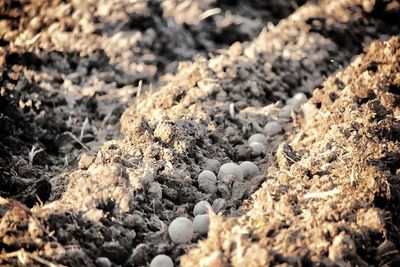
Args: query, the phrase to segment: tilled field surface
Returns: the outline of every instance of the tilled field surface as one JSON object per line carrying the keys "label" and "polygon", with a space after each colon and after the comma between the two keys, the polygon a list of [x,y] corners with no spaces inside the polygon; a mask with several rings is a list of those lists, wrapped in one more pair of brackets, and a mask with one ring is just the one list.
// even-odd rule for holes
{"label": "tilled field surface", "polygon": [[[300,266],[307,265],[330,266],[400,265],[399,203],[400,199],[400,49],[399,29],[400,5],[398,1],[341,0],[337,1],[161,1],[41,1],[4,1],[0,5],[0,264],[7,266],[21,265],[110,266],[148,266],[153,258],[160,254],[169,255],[176,266]],[[177,217],[195,218],[194,206],[200,201],[212,203],[208,235],[196,233],[189,243],[175,244],[168,233],[169,224]],[[245,164],[255,162],[259,172],[222,176],[222,166],[227,163]],[[198,175],[205,170],[213,172],[219,178],[202,180]]]}

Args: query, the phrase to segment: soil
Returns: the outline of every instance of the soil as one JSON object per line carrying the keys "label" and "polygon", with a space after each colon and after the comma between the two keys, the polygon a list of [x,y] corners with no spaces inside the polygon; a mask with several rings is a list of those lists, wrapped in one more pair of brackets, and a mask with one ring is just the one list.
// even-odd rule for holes
{"label": "soil", "polygon": [[[163,0],[159,1],[13,1],[0,2],[0,264],[7,266],[21,265],[38,266],[147,266],[157,254],[168,254],[177,266],[298,266],[307,265],[330,266],[400,265],[399,221],[400,135],[400,47],[399,30],[400,4],[396,1],[341,0],[337,1],[192,1]],[[168,235],[168,226],[174,218],[181,216],[193,219],[193,206],[203,199],[212,203],[218,197],[226,201],[218,214],[211,214],[211,225],[207,236],[196,235],[190,244],[173,244]],[[260,175],[241,181],[218,181],[213,194],[199,188],[197,178],[202,169],[217,172],[222,163],[252,161],[261,169]],[[262,133],[264,124],[276,120],[283,126],[282,133],[269,138],[263,154],[254,153],[247,141],[253,133]],[[284,111],[286,101],[300,91],[311,99],[292,113]]]}

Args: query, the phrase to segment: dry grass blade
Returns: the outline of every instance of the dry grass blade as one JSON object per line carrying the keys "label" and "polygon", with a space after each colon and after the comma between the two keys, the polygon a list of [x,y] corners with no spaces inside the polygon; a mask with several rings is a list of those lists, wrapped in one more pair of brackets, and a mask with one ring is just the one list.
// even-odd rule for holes
{"label": "dry grass blade", "polygon": [[27,252],[23,249],[20,249],[20,250],[4,254],[0,255],[0,259],[6,260],[10,258],[14,258],[14,257],[18,258],[18,259],[22,265],[28,265],[27,258],[29,258],[42,264],[51,267],[59,267],[63,265],[58,265],[51,262],[41,257],[34,255],[31,253]]}
{"label": "dry grass blade", "polygon": [[305,194],[303,198],[305,199],[316,198],[327,198],[340,193],[343,191],[341,189],[335,188],[335,189],[327,191],[321,192],[317,192],[309,193]]}

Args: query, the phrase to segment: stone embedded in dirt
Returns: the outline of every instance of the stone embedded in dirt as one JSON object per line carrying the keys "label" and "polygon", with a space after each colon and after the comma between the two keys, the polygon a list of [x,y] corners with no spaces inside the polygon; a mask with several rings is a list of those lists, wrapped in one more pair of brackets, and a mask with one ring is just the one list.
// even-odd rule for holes
{"label": "stone embedded in dirt", "polygon": [[231,162],[232,163],[226,163],[221,166],[219,171],[218,174],[218,179],[221,180],[227,177],[227,176],[231,176],[235,179],[233,180],[243,180],[243,172],[241,168],[236,164]]}
{"label": "stone embedded in dirt", "polygon": [[244,179],[248,180],[259,174],[260,172],[257,166],[254,162],[247,161],[243,161],[243,162],[239,164],[239,166],[242,170],[244,175]]}
{"label": "stone embedded in dirt", "polygon": [[200,214],[196,215],[193,221],[194,230],[195,232],[200,234],[201,235],[207,234],[209,227],[210,222],[210,218],[209,214]]}
{"label": "stone embedded in dirt", "polygon": [[220,167],[220,162],[218,160],[214,159],[207,159],[205,162],[204,169],[211,171],[214,173],[217,173]]}
{"label": "stone embedded in dirt", "polygon": [[276,121],[271,121],[266,124],[264,128],[264,132],[266,135],[267,136],[273,136],[282,132],[283,129],[280,123]]}
{"label": "stone embedded in dirt", "polygon": [[136,230],[142,230],[146,228],[146,223],[143,218],[143,216],[141,216],[138,214],[125,214],[122,221],[125,227],[130,228],[132,228]]}
{"label": "stone embedded in dirt", "polygon": [[226,204],[226,200],[223,198],[218,198],[214,200],[212,204],[212,208],[215,213],[217,213],[222,210],[225,206]]}
{"label": "stone embedded in dirt", "polygon": [[212,194],[216,192],[216,185],[217,179],[214,173],[210,171],[206,170],[204,170],[199,174],[198,179],[199,189],[207,193]]}
{"label": "stone embedded in dirt", "polygon": [[194,207],[193,211],[193,215],[196,216],[200,214],[207,214],[209,213],[209,209],[213,209],[208,201],[199,201]]}
{"label": "stone embedded in dirt", "polygon": [[168,228],[168,232],[171,239],[175,244],[181,244],[189,242],[193,237],[194,231],[194,227],[192,221],[185,217],[179,217],[173,220]]}
{"label": "stone embedded in dirt", "polygon": [[300,92],[301,93],[297,93],[291,98],[286,101],[286,105],[288,105],[294,107],[295,109],[299,108],[302,104],[306,103],[308,99],[307,98],[305,94]]}
{"label": "stone embedded in dirt", "polygon": [[172,260],[169,256],[162,254],[160,254],[153,258],[151,262],[150,263],[150,267],[173,267],[174,265]]}
{"label": "stone embedded in dirt", "polygon": [[265,135],[258,133],[251,135],[248,140],[249,145],[255,142],[258,143],[264,144],[267,143],[267,139]]}
{"label": "stone embedded in dirt", "polygon": [[291,117],[291,115],[294,109],[294,107],[290,105],[284,105],[286,106],[282,107],[278,114],[279,118],[286,119],[290,119]]}
{"label": "stone embedded in dirt", "polygon": [[264,154],[264,153],[266,149],[265,145],[261,143],[257,142],[253,142],[248,145],[250,146],[252,150],[252,154],[255,156],[259,156],[263,154]]}
{"label": "stone embedded in dirt", "polygon": [[111,267],[112,265],[112,263],[108,258],[104,257],[98,257],[95,261],[96,265],[100,267]]}

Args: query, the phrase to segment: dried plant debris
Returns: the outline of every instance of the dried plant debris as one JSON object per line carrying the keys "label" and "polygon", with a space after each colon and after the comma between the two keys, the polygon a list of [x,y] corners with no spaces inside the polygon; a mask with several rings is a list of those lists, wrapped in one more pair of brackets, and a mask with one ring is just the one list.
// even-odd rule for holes
{"label": "dried plant debris", "polygon": [[[88,1],[42,1],[1,3],[0,10],[9,12],[0,21],[7,31],[0,34],[0,64],[5,67],[0,80],[0,195],[7,199],[0,199],[0,264],[88,266],[157,266],[161,264],[204,266],[264,266],[272,264],[300,265],[397,264],[397,189],[399,145],[398,104],[399,42],[396,37],[385,43],[372,40],[388,40],[390,36],[399,33],[399,27],[393,18],[400,10],[394,1],[363,1],[359,0],[311,1],[300,7],[304,1],[252,1],[245,5],[239,1]],[[366,54],[352,61],[353,57],[372,43]]]}
{"label": "dried plant debris", "polygon": [[[398,224],[399,179],[400,131],[398,93],[394,88],[400,88],[400,38],[393,38],[386,42],[374,42],[362,56],[358,57],[345,69],[325,81],[322,87],[315,91],[311,101],[318,109],[315,116],[307,122],[300,116],[300,126],[294,133],[290,143],[285,144],[291,155],[281,145],[277,152],[277,162],[268,169],[269,178],[253,196],[253,202],[246,213],[238,218],[216,223],[211,222],[208,240],[200,241],[198,247],[181,258],[182,266],[232,266],[262,266],[278,264],[297,265],[306,264],[332,266],[336,265],[343,266],[396,265],[400,263]],[[281,160],[278,152],[286,155],[290,160]]]}

